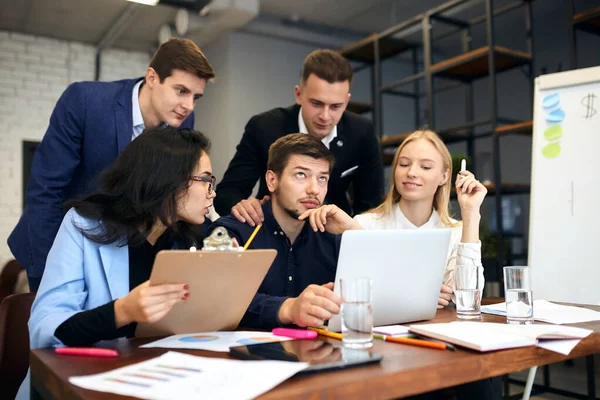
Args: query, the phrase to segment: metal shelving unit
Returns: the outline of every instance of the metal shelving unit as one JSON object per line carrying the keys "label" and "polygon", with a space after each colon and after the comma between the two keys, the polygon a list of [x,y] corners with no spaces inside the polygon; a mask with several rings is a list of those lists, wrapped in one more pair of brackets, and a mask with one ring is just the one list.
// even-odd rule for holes
{"label": "metal shelving unit", "polygon": [[570,69],[577,69],[577,31],[581,31],[600,36],[600,6],[577,13],[574,12],[574,0],[565,0],[569,22],[570,63]]}
{"label": "metal shelving unit", "polygon": [[[415,103],[415,128],[426,127],[435,130],[446,143],[466,142],[467,150],[473,169],[476,164],[475,153],[476,139],[493,138],[493,182],[488,188],[490,197],[495,197],[497,248],[496,276],[501,276],[501,268],[510,257],[505,256],[502,208],[502,195],[529,194],[529,185],[518,185],[502,181],[500,158],[501,138],[506,135],[532,135],[533,121],[520,121],[498,115],[497,85],[496,78],[499,73],[517,68],[525,68],[533,93],[533,73],[532,0],[518,0],[500,8],[495,8],[492,0],[485,0],[485,14],[470,20],[462,20],[446,14],[457,7],[467,8],[483,2],[476,0],[452,0],[396,25],[378,34],[373,34],[340,50],[349,60],[362,63],[355,70],[371,67],[372,104],[362,104],[359,110],[372,112],[375,131],[380,139],[385,164],[389,165],[393,157],[389,150],[398,146],[411,133],[395,134],[384,137],[382,104],[384,95],[395,95],[413,99]],[[465,123],[443,130],[436,129],[434,100],[435,94],[458,88],[465,88]],[[516,9],[524,10],[526,34],[525,40],[526,51],[507,48],[496,44],[494,32],[494,17]],[[413,74],[391,82],[382,83],[382,63],[402,53],[410,52]],[[433,62],[432,47],[435,41],[457,34],[461,37],[461,55],[437,62]],[[488,79],[489,116],[480,120],[474,119],[473,81]],[[477,48],[471,47],[471,35],[473,26],[485,23],[486,41],[484,46]],[[415,29],[421,30],[421,40],[417,43],[396,39],[395,35]],[[433,22],[450,28],[441,34],[434,35],[432,27]],[[444,79],[445,84],[435,85],[437,78]],[[421,121],[420,114],[425,111],[425,117]],[[425,105],[423,110],[421,103],[422,98]]]}
{"label": "metal shelving unit", "polygon": [[[516,259],[527,259],[527,251],[516,254],[505,254],[504,239],[524,237],[522,233],[503,231],[502,196],[529,194],[530,185],[506,183],[502,180],[500,159],[501,139],[507,135],[521,135],[532,136],[533,120],[519,121],[498,115],[497,85],[496,78],[497,74],[516,68],[526,67],[532,94],[534,71],[532,25],[532,0],[518,0],[499,8],[495,8],[492,0],[485,0],[485,14],[466,22],[443,14],[456,7],[463,7],[482,2],[477,0],[452,0],[433,9],[429,10],[378,34],[373,34],[342,49],[341,53],[351,60],[361,62],[358,70],[370,67],[372,71],[372,103],[364,105],[360,110],[372,112],[375,130],[380,139],[385,165],[391,165],[393,153],[384,151],[398,147],[410,133],[395,134],[384,137],[382,107],[383,95],[395,95],[415,99],[415,128],[427,127],[436,131],[446,143],[467,142],[467,152],[475,166],[475,143],[477,139],[491,137],[493,141],[493,183],[486,185],[490,197],[494,197],[497,230],[496,235],[498,247],[495,272],[498,279],[502,278],[502,266]],[[442,91],[465,87],[465,124],[441,130],[435,128],[434,96]],[[519,8],[524,10],[526,29],[526,52],[496,45],[494,33],[494,17]],[[573,0],[565,0],[569,11],[571,54],[571,68],[576,68],[576,30],[600,35],[600,7],[575,14],[573,10]],[[382,84],[381,63],[403,52],[410,52],[413,65],[413,75]],[[586,358],[588,389],[588,395],[580,395],[550,387],[550,372],[548,366],[543,367],[544,384],[533,389],[535,393],[552,392],[579,398],[595,398],[594,373],[594,362],[591,356]],[[456,34],[461,34],[462,55],[434,63],[432,55],[432,42]],[[481,120],[475,120],[473,108],[473,82],[480,79],[489,79],[489,116]],[[485,24],[487,41],[485,45],[475,49],[471,48],[471,31],[474,25]],[[417,44],[395,39],[394,35],[415,27],[419,26],[422,33],[421,43]],[[433,21],[452,26],[451,30],[435,37],[431,30]],[[453,82],[438,86],[433,83],[436,78],[444,78]],[[421,121],[421,99],[425,99],[426,117]],[[525,382],[505,378],[505,389],[509,382],[520,384]]]}

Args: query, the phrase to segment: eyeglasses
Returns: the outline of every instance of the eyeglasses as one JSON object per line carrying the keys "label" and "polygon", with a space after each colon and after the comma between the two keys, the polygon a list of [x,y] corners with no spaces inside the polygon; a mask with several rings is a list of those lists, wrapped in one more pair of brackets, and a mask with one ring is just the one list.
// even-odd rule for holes
{"label": "eyeglasses", "polygon": [[213,193],[215,187],[216,181],[216,177],[214,176],[209,177],[203,176],[191,176],[190,179],[196,181],[208,183],[208,193],[209,195]]}

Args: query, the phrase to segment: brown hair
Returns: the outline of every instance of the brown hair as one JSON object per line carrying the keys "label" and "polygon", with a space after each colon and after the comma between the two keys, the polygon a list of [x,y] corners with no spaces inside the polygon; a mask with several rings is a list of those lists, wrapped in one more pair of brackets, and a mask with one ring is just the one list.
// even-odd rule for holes
{"label": "brown hair", "polygon": [[275,141],[269,148],[267,169],[272,171],[279,177],[287,165],[290,156],[295,155],[302,155],[311,157],[315,159],[326,159],[329,164],[329,170],[330,174],[334,165],[334,156],[329,150],[321,141],[306,134],[294,133],[282,137]]}
{"label": "brown hair", "polygon": [[188,71],[195,74],[200,78],[208,80],[212,80],[215,76],[215,72],[205,56],[196,44],[192,40],[183,38],[173,38],[161,45],[153,56],[149,66],[155,70],[159,77],[161,83],[172,74],[173,69]]}
{"label": "brown hair", "polygon": [[343,82],[347,81],[351,84],[353,76],[353,72],[350,64],[341,54],[336,51],[327,49],[319,49],[310,53],[305,59],[302,70],[302,83],[305,83],[311,74],[315,74],[319,78],[331,83]]}
{"label": "brown hair", "polygon": [[420,129],[409,135],[402,143],[396,152],[393,159],[391,176],[390,189],[383,203],[379,206],[366,212],[369,213],[378,213],[384,215],[391,215],[394,206],[398,206],[401,196],[396,185],[394,172],[398,165],[398,162],[401,152],[408,143],[421,139],[429,140],[436,148],[442,157],[443,163],[442,168],[447,171],[449,177],[446,183],[438,187],[433,200],[433,208],[438,212],[440,219],[444,226],[449,227],[454,227],[459,225],[451,219],[449,208],[449,203],[451,187],[452,167],[452,160],[448,149],[441,139],[435,132],[428,130]]}

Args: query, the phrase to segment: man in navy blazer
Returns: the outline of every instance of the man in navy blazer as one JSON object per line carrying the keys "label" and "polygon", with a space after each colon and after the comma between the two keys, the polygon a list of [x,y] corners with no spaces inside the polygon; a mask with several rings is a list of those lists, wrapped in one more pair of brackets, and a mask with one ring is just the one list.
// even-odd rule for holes
{"label": "man in navy blazer", "polygon": [[64,215],[63,204],[66,200],[86,194],[94,187],[94,181],[98,174],[113,162],[124,148],[145,129],[164,124],[176,127],[194,128],[193,109],[197,100],[202,97],[208,80],[214,79],[215,73],[205,56],[190,39],[172,39],[159,47],[143,77],[112,82],[79,82],[71,84],[59,99],[51,116],[48,128],[35,153],[27,189],[25,209],[17,225],[9,237],[8,244],[14,256],[26,268],[31,291],[37,291],[45,267],[46,259]]}
{"label": "man in navy blazer", "polygon": [[[335,157],[335,166],[331,173],[327,194],[326,203],[335,204],[349,214],[358,214],[378,206],[383,198],[383,165],[379,142],[374,133],[372,121],[345,110],[351,97],[350,90],[353,74],[350,63],[336,51],[321,49],[308,54],[303,64],[300,82],[294,89],[296,105],[286,108],[276,108],[253,117],[249,121],[234,156],[217,188],[218,195],[214,201],[215,210],[222,215],[232,214],[242,222],[246,222],[250,225],[260,224],[264,216],[261,207],[269,195],[265,179],[269,147],[278,139],[292,133],[307,134],[322,141]],[[250,196],[258,180],[259,186],[256,197]]]}

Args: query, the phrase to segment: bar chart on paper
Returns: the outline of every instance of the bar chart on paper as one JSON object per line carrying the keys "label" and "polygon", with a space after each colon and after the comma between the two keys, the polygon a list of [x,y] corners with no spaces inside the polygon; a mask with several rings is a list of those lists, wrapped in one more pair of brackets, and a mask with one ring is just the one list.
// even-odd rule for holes
{"label": "bar chart on paper", "polygon": [[600,213],[597,208],[600,194],[600,67],[589,68],[541,76],[536,79],[533,140],[529,252],[529,264],[532,268],[533,298],[538,299],[600,305],[600,293],[597,289],[597,283],[600,276],[598,269],[597,242],[600,235]]}
{"label": "bar chart on paper", "polygon": [[70,383],[87,389],[148,399],[171,399],[175,393],[177,398],[215,398],[238,399],[253,398],[270,389],[308,366],[306,363],[297,363],[273,361],[243,361],[200,357],[176,352],[168,352],[160,356],[143,362],[99,374],[69,378]]}

